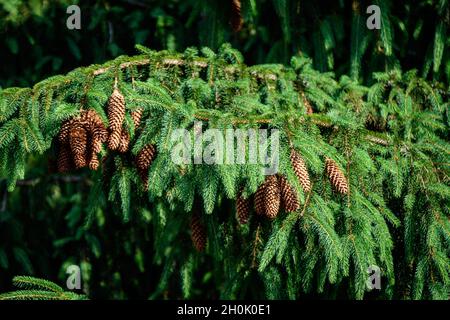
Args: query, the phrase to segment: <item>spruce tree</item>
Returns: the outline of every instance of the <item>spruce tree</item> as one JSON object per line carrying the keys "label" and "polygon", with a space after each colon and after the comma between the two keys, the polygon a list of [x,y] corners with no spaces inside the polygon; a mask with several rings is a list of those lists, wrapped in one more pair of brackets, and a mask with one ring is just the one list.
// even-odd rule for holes
{"label": "spruce tree", "polygon": [[[365,25],[367,1],[336,2],[327,6],[319,1],[273,0],[213,1],[185,1],[163,17],[154,50],[137,44],[138,56],[119,56],[103,64],[74,69],[66,75],[55,75],[34,83],[32,87],[11,87],[9,78],[0,90],[0,268],[10,273],[18,270],[29,275],[47,269],[46,277],[63,279],[65,266],[80,262],[87,296],[168,298],[172,299],[193,297],[295,299],[313,296],[358,299],[373,297],[404,299],[448,299],[450,279],[449,99],[450,95],[449,6],[447,1],[419,1],[415,6],[397,7],[389,0],[374,1],[382,10],[381,30],[368,30]],[[279,170],[275,175],[264,176],[261,165],[249,163],[235,165],[176,163],[170,158],[176,143],[171,138],[174,131],[181,128],[195,136],[198,121],[207,129],[278,129],[280,133]],[[13,280],[20,290],[2,295],[0,299],[82,299],[86,297],[65,291],[49,281],[19,276]],[[164,21],[174,12],[181,16],[190,11],[189,25],[197,31],[189,34]],[[367,284],[369,266],[379,266],[382,277],[382,290],[370,293]],[[280,25],[268,25],[262,17],[275,13]],[[57,256],[64,264],[52,267],[43,257]],[[38,255],[23,245],[34,241],[41,250]],[[22,13],[32,9],[25,2],[17,1]],[[29,234],[23,231],[25,224],[34,225]],[[14,42],[8,38],[5,45],[14,50]],[[148,269],[158,276],[148,281]],[[10,74],[16,67],[5,65]],[[49,221],[58,228],[47,229]],[[15,19],[12,10],[7,19]],[[227,39],[235,45],[223,44]]]}

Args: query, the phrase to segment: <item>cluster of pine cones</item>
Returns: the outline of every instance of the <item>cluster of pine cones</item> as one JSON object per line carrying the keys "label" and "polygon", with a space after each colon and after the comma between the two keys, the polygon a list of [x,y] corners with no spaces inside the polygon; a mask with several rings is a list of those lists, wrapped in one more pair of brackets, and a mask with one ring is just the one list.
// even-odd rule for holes
{"label": "cluster of pine cones", "polygon": [[[296,191],[282,174],[267,176],[264,182],[259,187],[254,195],[254,208],[257,215],[261,216],[265,216],[271,219],[276,218],[281,208],[286,212],[293,212],[298,210],[300,206]],[[326,157],[325,166],[325,170],[334,189],[342,194],[348,194],[348,183],[345,176],[335,161]],[[311,184],[306,164],[300,154],[292,148],[291,150],[290,159],[293,170],[298,179],[303,191],[308,194],[311,190]],[[191,220],[191,236],[194,247],[199,251],[205,250],[207,239],[206,228],[202,223],[199,214],[193,214]],[[236,200],[236,212],[237,218],[240,224],[246,224],[249,219],[251,208],[251,199],[242,197],[243,189],[241,189]]]}
{"label": "cluster of pine cones", "polygon": [[[267,176],[264,182],[257,190],[254,196],[254,208],[257,215],[265,216],[271,219],[276,218],[281,208],[286,212],[293,212],[298,210],[300,206],[296,191],[283,175],[278,174],[276,175]],[[290,159],[292,167],[304,192],[307,193],[311,191],[311,184],[307,168],[305,162],[299,153],[293,149],[291,149]],[[325,165],[326,172],[332,185],[340,193],[345,195],[348,191],[348,184],[345,176],[336,163],[331,159],[327,158]],[[250,199],[245,199],[242,195],[242,190],[236,200],[236,212],[239,223],[244,224],[248,222],[251,208]]]}
{"label": "cluster of pine cones", "polygon": [[97,170],[99,165],[98,154],[101,150],[102,144],[108,139],[108,132],[101,119],[96,112],[92,110],[82,111],[80,115],[69,120],[63,123],[58,136],[59,149],[58,151],[57,166],[59,172],[66,172],[76,168],[88,167],[93,170]]}
{"label": "cluster of pine cones", "polygon": [[[129,150],[130,139],[130,135],[127,130],[123,127],[126,110],[125,101],[124,97],[116,87],[112,93],[108,101],[107,113],[109,125],[107,128],[98,114],[93,110],[84,110],[79,115],[64,122],[61,127],[58,137],[58,148],[57,167],[59,172],[66,172],[88,166],[92,170],[97,170],[99,166],[99,162],[98,155],[102,149],[103,143],[106,143],[109,150],[125,153]],[[143,182],[146,190],[148,187],[148,180],[147,173],[150,166],[156,155],[156,147],[152,145],[146,145],[139,153],[136,157],[136,165]],[[144,109],[140,108],[130,113],[136,130],[139,126]]]}

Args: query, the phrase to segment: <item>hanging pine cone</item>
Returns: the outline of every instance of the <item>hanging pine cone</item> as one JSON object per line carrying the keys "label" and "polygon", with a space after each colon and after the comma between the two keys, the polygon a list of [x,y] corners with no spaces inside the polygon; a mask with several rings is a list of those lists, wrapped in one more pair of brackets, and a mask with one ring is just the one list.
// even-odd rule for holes
{"label": "hanging pine cone", "polygon": [[82,117],[82,121],[83,125],[88,132],[89,135],[98,137],[103,143],[107,140],[108,134],[107,130],[100,117],[94,110],[91,109],[84,112],[83,111]]}
{"label": "hanging pine cone", "polygon": [[108,148],[112,150],[116,150],[120,144],[122,129],[122,125],[124,120],[125,114],[125,101],[123,96],[116,87],[109,99],[108,106],[108,112],[109,128],[110,134],[108,144]]}
{"label": "hanging pine cone", "polygon": [[106,128],[103,123],[99,115],[93,110],[88,110],[83,113],[82,117],[82,121],[87,132],[89,136],[90,146],[90,157],[88,165],[91,170],[97,170],[99,166],[98,154],[101,150],[102,146],[102,143],[106,142],[108,137],[108,133]]}
{"label": "hanging pine cone", "polygon": [[266,183],[265,182],[259,186],[255,194],[254,201],[254,205],[256,214],[259,215],[265,215],[265,204],[264,199]]}
{"label": "hanging pine cone", "polygon": [[86,156],[87,146],[87,133],[79,121],[75,121],[71,128],[69,137],[70,141],[70,147],[72,152],[73,158],[76,168],[81,168],[86,166],[87,162]]}
{"label": "hanging pine cone", "polygon": [[105,132],[107,131],[103,130],[105,128],[97,127],[93,129],[95,130],[94,131],[91,140],[91,145],[92,153],[94,153],[96,154],[100,152],[102,148],[102,144],[107,141],[107,132],[105,136]]}
{"label": "hanging pine cone", "polygon": [[121,140],[121,131],[111,131],[109,136],[108,143],[108,148],[111,150],[117,150],[119,147]]}
{"label": "hanging pine cone", "polygon": [[147,145],[137,154],[136,159],[136,164],[138,171],[139,174],[143,182],[144,187],[144,191],[148,189],[148,170],[156,155],[156,148],[154,145],[148,144],[150,145]]}
{"label": "hanging pine cone", "polygon": [[245,199],[242,195],[242,188],[236,200],[236,208],[237,218],[240,224],[245,224],[248,222],[250,211],[250,203],[249,199]]}
{"label": "hanging pine cone", "polygon": [[112,93],[109,99],[108,104],[108,113],[109,127],[111,131],[121,131],[125,115],[125,102],[124,97],[116,87]]}
{"label": "hanging pine cone", "polygon": [[231,20],[230,22],[234,32],[237,32],[241,30],[243,23],[243,19],[241,13],[241,0],[232,0],[231,3]]}
{"label": "hanging pine cone", "polygon": [[300,206],[296,193],[285,177],[279,174],[278,179],[280,188],[282,204],[283,208],[286,212],[293,212],[298,210]]}
{"label": "hanging pine cone", "polygon": [[133,121],[135,127],[135,131],[139,126],[141,121],[141,119],[143,112],[143,108],[137,108],[136,110],[131,112],[131,117]]}
{"label": "hanging pine cone", "polygon": [[69,142],[69,136],[70,130],[74,120],[73,119],[69,119],[69,120],[64,121],[62,125],[58,134],[58,141],[62,144],[70,143]]}
{"label": "hanging pine cone", "polygon": [[336,163],[336,162],[329,158],[326,158],[326,171],[330,180],[331,183],[338,192],[342,194],[346,194],[348,191],[348,185],[347,180],[345,176]]}
{"label": "hanging pine cone", "polygon": [[136,164],[138,168],[139,169],[143,170],[147,170],[150,166],[155,157],[156,153],[156,149],[154,145],[148,144],[137,154],[136,159]]}
{"label": "hanging pine cone", "polygon": [[197,214],[193,213],[192,215],[190,227],[191,227],[191,237],[193,244],[197,251],[201,252],[205,250],[207,238],[206,230],[203,224],[202,224],[200,216]]}
{"label": "hanging pine cone", "polygon": [[94,134],[93,133],[94,128],[98,126],[103,125],[103,123],[100,117],[94,110],[90,109],[88,110],[83,111],[80,117],[82,123],[84,127],[88,130],[90,134]]}
{"label": "hanging pine cone", "polygon": [[72,157],[70,149],[68,145],[66,144],[62,144],[60,143],[58,147],[57,162],[57,168],[58,172],[63,173],[67,172],[71,170],[73,166],[72,161]]}
{"label": "hanging pine cone", "polygon": [[304,191],[305,192],[309,192],[311,189],[311,185],[307,168],[305,163],[303,159],[299,153],[293,149],[291,149],[290,158],[291,164],[295,173],[298,178],[301,185]]}
{"label": "hanging pine cone", "polygon": [[117,151],[121,153],[124,153],[128,151],[130,141],[130,137],[129,133],[124,130],[123,129],[121,136],[120,143],[118,148]]}
{"label": "hanging pine cone", "polygon": [[97,170],[99,166],[100,163],[99,162],[98,155],[95,153],[93,153],[89,162],[89,168],[92,170]]}
{"label": "hanging pine cone", "polygon": [[266,212],[266,216],[273,220],[278,214],[280,206],[280,202],[281,198],[279,184],[277,179],[275,175],[267,176],[267,181],[266,183],[264,201]]}

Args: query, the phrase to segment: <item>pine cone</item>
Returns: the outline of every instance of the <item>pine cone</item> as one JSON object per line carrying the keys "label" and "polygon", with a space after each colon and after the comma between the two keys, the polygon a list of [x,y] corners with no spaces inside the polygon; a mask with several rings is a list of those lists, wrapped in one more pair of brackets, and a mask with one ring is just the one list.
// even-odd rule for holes
{"label": "pine cone", "polygon": [[122,127],[125,115],[125,101],[123,96],[116,87],[109,99],[108,106],[108,112],[109,128],[110,134],[108,144],[108,148],[112,150],[116,150],[119,146],[121,137]]}
{"label": "pine cone", "polygon": [[58,148],[57,161],[57,168],[58,172],[64,173],[69,171],[73,168],[72,161],[72,157],[70,149],[68,145],[66,144],[59,144]]}
{"label": "pine cone", "polygon": [[278,181],[275,175],[267,176],[266,183],[264,201],[265,206],[266,210],[266,216],[272,219],[276,218],[279,212],[281,196]]}
{"label": "pine cone", "polygon": [[124,97],[116,87],[109,99],[108,104],[108,113],[109,127],[112,132],[117,131],[121,131],[125,115],[125,102]]}
{"label": "pine cone", "polygon": [[154,145],[148,144],[137,154],[136,159],[136,164],[138,169],[143,170],[147,170],[150,166],[156,155],[156,149]]}
{"label": "pine cone", "polygon": [[241,13],[241,0],[232,0],[231,3],[231,25],[233,29],[234,32],[237,32],[241,30],[243,23],[243,19]]}
{"label": "pine cone", "polygon": [[108,144],[108,148],[111,150],[116,150],[119,148],[121,140],[121,131],[112,131],[109,136]]}
{"label": "pine cone", "polygon": [[58,136],[58,141],[62,144],[69,143],[69,135],[71,127],[73,123],[73,119],[69,119],[69,120],[64,121],[62,125],[61,126]]}
{"label": "pine cone", "polygon": [[79,121],[73,123],[73,125],[70,131],[70,146],[76,168],[81,168],[86,166],[87,162],[86,156],[87,146],[87,133],[85,129],[84,129]]}
{"label": "pine cone", "polygon": [[103,123],[99,115],[93,110],[88,110],[83,113],[82,118],[82,122],[88,134],[90,143],[90,151],[89,168],[92,170],[97,170],[99,166],[98,154],[102,148],[102,143],[106,142],[108,137],[108,133],[106,128]]}
{"label": "pine cone", "polygon": [[144,190],[148,190],[148,169],[153,161],[156,155],[156,148],[154,145],[148,144],[150,145],[147,145],[137,154],[136,159],[136,165],[140,176],[144,186]]}
{"label": "pine cone", "polygon": [[342,194],[346,194],[348,191],[348,185],[347,180],[345,176],[336,163],[336,162],[329,158],[326,158],[326,171],[329,177],[331,183],[337,191],[341,193]]}
{"label": "pine cone", "polygon": [[283,208],[286,212],[293,212],[298,210],[300,206],[296,193],[285,177],[279,174],[278,179],[280,188],[282,204]]}
{"label": "pine cone", "polygon": [[92,153],[91,158],[89,162],[89,168],[92,170],[97,170],[99,166],[99,161],[97,153]]}
{"label": "pine cone", "polygon": [[127,130],[123,130],[121,134],[121,137],[119,146],[117,150],[118,152],[123,153],[127,152],[129,147],[130,140],[130,136],[128,132],[125,131]]}
{"label": "pine cone", "polygon": [[293,149],[291,149],[290,160],[291,160],[291,164],[295,173],[298,178],[301,185],[304,191],[305,192],[309,192],[311,189],[311,185],[307,168],[305,163],[303,159],[299,153]]}
{"label": "pine cone", "polygon": [[249,199],[247,199],[243,198],[242,193],[242,188],[236,200],[236,207],[237,217],[240,224],[245,224],[248,222],[250,211],[250,203]]}
{"label": "pine cone", "polygon": [[93,170],[97,170],[100,165],[100,161],[98,160],[98,156],[97,152],[94,152],[94,150],[91,150],[91,156],[89,158],[89,165],[88,163],[89,169]]}
{"label": "pine cone", "polygon": [[133,121],[135,127],[135,131],[139,126],[141,121],[141,119],[143,112],[143,108],[137,108],[135,111],[131,112],[131,117]]}
{"label": "pine cone", "polygon": [[191,237],[193,244],[197,251],[201,252],[205,250],[207,238],[206,230],[203,224],[202,224],[200,216],[197,214],[193,213],[192,215],[191,222]]}
{"label": "pine cone", "polygon": [[101,152],[102,147],[102,143],[107,141],[105,140],[107,139],[104,138],[108,136],[103,135],[104,131],[98,127],[97,126],[94,130],[94,133],[91,140],[91,145],[92,153],[99,154],[97,153]]}
{"label": "pine cone", "polygon": [[90,109],[89,110],[83,111],[80,118],[84,127],[88,130],[90,134],[92,134],[95,127],[104,125],[100,117],[94,110]]}
{"label": "pine cone", "polygon": [[91,109],[86,111],[82,114],[82,121],[83,125],[88,132],[89,135],[93,136],[97,136],[103,142],[107,141],[108,134],[107,130],[103,122],[100,117],[94,110]]}
{"label": "pine cone", "polygon": [[254,201],[254,205],[256,214],[259,215],[265,215],[265,210],[266,212],[265,206],[264,199],[266,183],[264,181],[258,188],[255,194]]}

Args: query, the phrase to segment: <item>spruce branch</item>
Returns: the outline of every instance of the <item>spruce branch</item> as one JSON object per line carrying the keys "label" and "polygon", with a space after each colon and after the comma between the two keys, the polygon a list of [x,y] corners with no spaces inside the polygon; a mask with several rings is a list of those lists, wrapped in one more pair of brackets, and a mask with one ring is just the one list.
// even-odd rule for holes
{"label": "spruce branch", "polygon": [[62,287],[50,281],[28,276],[17,276],[13,278],[13,284],[21,290],[0,294],[0,300],[84,300],[88,298],[84,295],[78,294],[68,291],[64,291]]}

